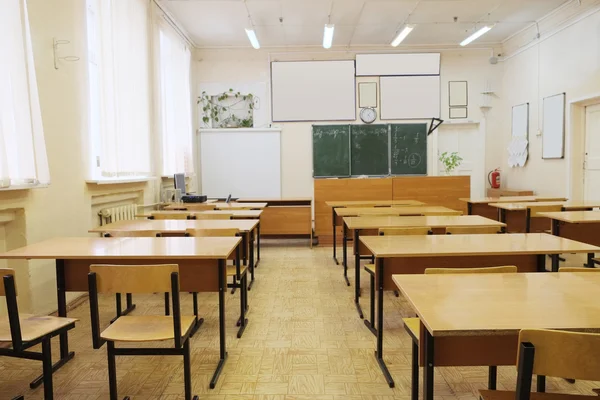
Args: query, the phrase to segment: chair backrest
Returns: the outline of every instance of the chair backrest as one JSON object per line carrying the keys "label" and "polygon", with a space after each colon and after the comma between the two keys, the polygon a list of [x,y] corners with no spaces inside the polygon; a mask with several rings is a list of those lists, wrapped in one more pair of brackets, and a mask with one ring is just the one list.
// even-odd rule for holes
{"label": "chair backrest", "polygon": [[131,231],[116,231],[106,232],[103,237],[161,237],[161,232],[152,230],[135,230]]}
{"label": "chair backrest", "polygon": [[21,331],[18,308],[16,296],[17,296],[17,291],[14,277],[15,273],[13,269],[0,269],[0,276],[2,277],[3,281],[0,287],[0,296],[5,296],[8,316],[9,327],[11,334],[11,340],[13,349],[18,351],[22,349],[23,342],[22,341]]}
{"label": "chair backrest", "polygon": [[195,213],[194,212],[193,217],[198,220],[225,220],[232,219],[233,215],[234,214],[224,213],[205,213],[199,212],[201,213]]}
{"label": "chair backrest", "polygon": [[162,212],[158,211],[160,212],[152,212],[151,217],[153,218],[151,219],[162,220],[183,220],[188,219],[189,213],[183,212]]}
{"label": "chair backrest", "polygon": [[[519,349],[518,359],[519,375],[523,372],[531,378],[531,374],[556,377],[595,381],[600,380],[600,334],[547,330],[521,330],[519,337]],[[518,379],[527,378],[520,375]],[[533,346],[534,351],[528,350]]]}
{"label": "chair backrest", "polygon": [[379,236],[383,236],[390,235],[388,236],[397,235],[399,236],[404,235],[426,235],[431,234],[431,229],[428,227],[412,227],[408,228],[379,228]]}
{"label": "chair backrest", "polygon": [[209,229],[186,229],[186,236],[199,237],[230,237],[238,235],[240,229],[234,228],[221,228],[223,229],[215,228]]}
{"label": "chair backrest", "polygon": [[560,267],[558,272],[600,272],[600,268],[596,268],[578,267]]}
{"label": "chair backrest", "polygon": [[529,208],[529,214],[531,218],[536,218],[543,217],[538,215],[539,213],[546,212],[561,212],[563,206],[561,205],[547,205],[549,206],[545,206],[533,207]]}
{"label": "chair backrest", "polygon": [[499,273],[517,273],[518,271],[517,266],[496,266],[492,267],[470,268],[429,268],[425,269],[424,274],[476,274]]}
{"label": "chair backrest", "polygon": [[492,226],[474,227],[468,227],[446,227],[446,234],[493,234],[502,233],[501,228]]}

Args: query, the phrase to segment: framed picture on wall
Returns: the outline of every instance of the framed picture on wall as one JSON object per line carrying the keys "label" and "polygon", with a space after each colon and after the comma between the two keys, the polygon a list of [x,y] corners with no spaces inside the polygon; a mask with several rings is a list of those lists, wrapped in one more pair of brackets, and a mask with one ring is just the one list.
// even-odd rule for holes
{"label": "framed picture on wall", "polygon": [[467,81],[449,81],[449,107],[468,107],[468,85]]}
{"label": "framed picture on wall", "polygon": [[450,108],[449,111],[449,118],[452,119],[463,119],[467,118],[468,114],[467,107],[456,107],[454,108]]}
{"label": "framed picture on wall", "polygon": [[359,108],[377,108],[377,82],[362,82],[358,84],[359,90]]}

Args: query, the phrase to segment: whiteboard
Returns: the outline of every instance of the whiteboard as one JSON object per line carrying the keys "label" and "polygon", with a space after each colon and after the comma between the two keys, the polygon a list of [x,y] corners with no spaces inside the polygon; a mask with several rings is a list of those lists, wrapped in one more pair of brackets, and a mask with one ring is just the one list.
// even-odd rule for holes
{"label": "whiteboard", "polygon": [[525,103],[512,108],[512,128],[511,133],[513,137],[523,137],[528,138],[529,132],[529,103]]}
{"label": "whiteboard", "polygon": [[564,157],[565,112],[565,94],[561,93],[556,95],[544,98],[543,107],[543,125],[542,148],[542,159],[555,159]]}
{"label": "whiteboard", "polygon": [[405,76],[401,77],[380,77],[381,120],[387,120],[412,119],[428,119],[440,117],[440,76]]}
{"label": "whiteboard", "polygon": [[226,197],[230,194],[234,197],[281,197],[281,168],[280,143],[281,129],[211,129],[200,131],[198,155],[200,154],[202,194],[212,197]]}
{"label": "whiteboard", "polygon": [[356,120],[355,89],[355,70],[354,61],[308,61],[304,62],[271,62],[272,122],[313,121],[331,121]]}
{"label": "whiteboard", "polygon": [[440,75],[440,53],[418,53],[416,54],[356,54],[356,76],[389,76],[412,75]]}

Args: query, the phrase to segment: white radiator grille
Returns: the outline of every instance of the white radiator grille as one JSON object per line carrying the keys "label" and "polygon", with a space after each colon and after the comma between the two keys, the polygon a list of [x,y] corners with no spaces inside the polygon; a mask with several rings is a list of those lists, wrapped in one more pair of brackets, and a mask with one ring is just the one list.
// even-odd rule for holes
{"label": "white radiator grille", "polygon": [[101,226],[106,224],[123,220],[134,220],[137,212],[137,205],[133,204],[126,205],[113,207],[102,209],[99,213]]}

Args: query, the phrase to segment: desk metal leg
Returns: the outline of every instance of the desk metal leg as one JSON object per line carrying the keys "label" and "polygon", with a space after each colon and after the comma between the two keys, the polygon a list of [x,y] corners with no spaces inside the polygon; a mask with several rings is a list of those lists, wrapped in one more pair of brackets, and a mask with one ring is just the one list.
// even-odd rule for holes
{"label": "desk metal leg", "polygon": [[364,318],[364,316],[359,302],[360,292],[360,259],[358,247],[359,231],[358,229],[354,229],[354,244],[355,274],[355,305],[357,309],[360,319]]}
{"label": "desk metal leg", "polygon": [[332,230],[333,240],[333,258],[337,266],[339,263],[336,256],[336,250],[337,245],[336,240],[336,220],[335,209],[336,208],[332,207],[332,226],[333,232]]}
{"label": "desk metal leg", "polygon": [[468,215],[472,215],[472,204],[471,202],[467,202],[468,214]]}
{"label": "desk metal leg", "polygon": [[[64,264],[64,260],[57,259],[56,262],[57,296],[58,304],[58,317],[67,317],[66,290]],[[60,339],[60,358],[56,363],[52,365],[52,372],[55,372],[73,358],[75,354],[74,352],[69,352],[68,341],[68,332],[60,333],[59,341]],[[33,380],[30,384],[30,388],[33,389],[39,387],[43,382],[43,374]]]}
{"label": "desk metal leg", "polygon": [[425,366],[423,370],[423,400],[434,400],[434,341],[433,337],[428,330],[425,329],[424,340],[424,344]]}
{"label": "desk metal leg", "polygon": [[595,264],[593,260],[595,256],[595,253],[588,253],[587,256],[587,263],[585,266],[588,268],[595,268]]}
{"label": "desk metal leg", "polygon": [[558,272],[559,268],[559,255],[557,254],[553,254],[551,255],[552,267],[552,272]]}
{"label": "desk metal leg", "polygon": [[348,286],[350,286],[350,283],[347,276],[347,240],[348,242],[347,235],[347,229],[345,223],[343,223],[343,262],[344,274],[344,278]]}
{"label": "desk metal leg", "polygon": [[248,232],[249,238],[250,255],[249,256],[249,266],[251,277],[251,279],[249,285],[247,286],[247,290],[251,290],[252,287],[255,279],[254,276],[255,263],[254,262],[254,235],[253,231],[249,231],[251,232]]}
{"label": "desk metal leg", "polygon": [[546,255],[542,254],[538,254],[537,257],[537,272],[546,272],[545,266],[546,262]]}
{"label": "desk metal leg", "polygon": [[537,376],[536,391],[542,393],[546,392],[545,391],[546,383],[546,376],[539,375]]}
{"label": "desk metal leg", "polygon": [[496,390],[497,386],[497,366],[489,366],[488,379],[488,389],[491,390]]}
{"label": "desk metal leg", "polygon": [[209,385],[211,389],[215,389],[217,381],[225,363],[227,357],[226,346],[226,338],[225,293],[227,289],[226,284],[227,284],[226,275],[226,260],[218,260],[218,271],[219,293],[219,330],[220,352],[220,359]]}
{"label": "desk metal leg", "polygon": [[383,359],[383,312],[384,288],[383,284],[384,280],[383,278],[384,274],[384,262],[383,258],[376,259],[376,278],[379,278],[378,291],[377,298],[378,296],[377,309],[377,349],[375,354],[378,363],[390,388],[394,388],[395,384],[389,371]]}
{"label": "desk metal leg", "polygon": [[256,250],[257,254],[256,255],[256,259],[254,267],[257,268],[260,260],[260,236],[261,238],[260,229],[260,218],[259,221],[257,225],[257,229],[256,240],[257,241]]}

